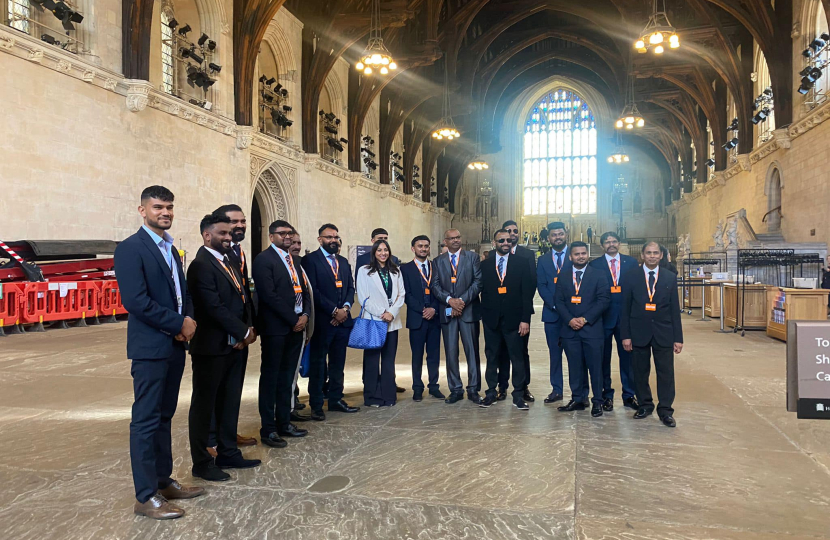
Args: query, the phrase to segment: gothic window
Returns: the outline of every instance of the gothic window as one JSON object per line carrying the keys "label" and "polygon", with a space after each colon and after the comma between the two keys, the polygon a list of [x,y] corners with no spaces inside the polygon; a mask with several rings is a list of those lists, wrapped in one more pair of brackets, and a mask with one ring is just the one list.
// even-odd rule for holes
{"label": "gothic window", "polygon": [[175,46],[173,32],[169,25],[170,20],[174,18],[172,12],[169,7],[164,7],[161,13],[161,51],[162,73],[162,87],[163,91],[169,94],[174,94],[175,90],[174,49]]}
{"label": "gothic window", "polygon": [[596,123],[591,109],[578,95],[566,90],[557,90],[546,95],[529,111],[523,141],[523,159],[524,215],[566,214],[596,214],[597,198],[597,134]]}
{"label": "gothic window", "polygon": [[29,0],[7,0],[7,8],[8,22],[9,26],[25,33],[29,33],[29,22],[28,20],[31,16],[30,4]]}

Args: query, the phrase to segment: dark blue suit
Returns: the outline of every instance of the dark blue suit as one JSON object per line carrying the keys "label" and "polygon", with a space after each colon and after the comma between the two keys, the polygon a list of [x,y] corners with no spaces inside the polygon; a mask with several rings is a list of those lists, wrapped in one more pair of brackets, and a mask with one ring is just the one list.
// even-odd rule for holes
{"label": "dark blue suit", "polygon": [[537,274],[537,287],[544,304],[542,318],[544,324],[550,359],[550,381],[554,394],[563,395],[562,345],[560,339],[560,317],[555,305],[556,281],[559,275],[571,278],[571,265],[566,249],[563,249],[561,257],[561,265],[558,272],[554,260],[557,254],[553,250],[548,254],[542,255],[539,259],[536,270]]}
{"label": "dark blue suit", "polygon": [[[435,294],[430,288],[434,272],[431,261],[426,263],[427,272],[425,274],[430,282],[425,281],[418,268],[420,264],[416,259],[401,266],[405,290],[405,302],[407,306],[407,314],[406,327],[409,331],[409,337],[412,354],[413,391],[423,391],[424,387],[421,377],[422,373],[423,359],[425,348],[428,374],[428,387],[430,391],[439,389],[440,345],[441,326],[440,321],[440,304]],[[422,313],[425,308],[435,308],[435,315],[430,321],[423,318]],[[428,289],[431,294],[425,294]]]}
{"label": "dark blue suit", "polygon": [[121,242],[115,250],[114,259],[115,269],[123,304],[129,313],[127,344],[127,357],[132,360],[131,371],[134,384],[134,400],[130,430],[130,457],[137,501],[143,503],[172,482],[171,421],[176,409],[180,385],[185,363],[185,344],[174,339],[181,331],[185,316],[193,317],[193,308],[177,249],[172,247],[172,257],[178,277],[182,299],[181,315],[179,311],[177,297],[171,268],[149,234],[142,227],[138,232]]}
{"label": "dark blue suit", "polygon": [[[620,279],[617,285],[621,287],[621,293],[610,292],[610,305],[603,315],[603,326],[605,330],[605,338],[603,352],[603,399],[613,399],[615,391],[612,387],[611,372],[612,338],[616,340],[623,399],[634,397],[635,389],[630,352],[625,351],[622,345],[621,328],[620,324],[623,305],[623,293],[626,287],[631,285],[627,282],[632,278],[625,276],[632,269],[638,267],[638,261],[633,257],[619,254],[620,266],[617,271]],[[588,264],[605,274],[610,286],[614,285],[608,261],[605,255]]]}
{"label": "dark blue suit", "polygon": [[[587,369],[593,394],[593,404],[602,404],[602,353],[604,337],[604,330],[602,324],[602,315],[607,308],[610,301],[610,288],[604,275],[599,271],[586,265],[578,295],[575,289],[573,272],[561,275],[556,290],[556,309],[560,317],[560,335],[567,358],[569,369],[569,381],[573,401],[580,403],[587,401],[586,385],[584,375]],[[568,323],[575,318],[585,318],[587,323],[579,330],[572,329]],[[574,302],[574,296],[582,299],[578,303]]]}
{"label": "dark blue suit", "polygon": [[[343,399],[344,381],[344,369],[349,338],[354,322],[349,314],[344,322],[337,326],[332,325],[333,315],[335,310],[351,304],[356,293],[350,265],[344,257],[337,255],[338,267],[336,280],[328,253],[324,254],[318,249],[303,257],[302,264],[314,292],[315,316],[315,328],[310,344],[309,405],[313,411],[322,410],[324,400],[328,399],[329,406]],[[324,394],[324,382],[329,381],[327,395]],[[341,281],[342,287],[335,286],[337,281]]]}

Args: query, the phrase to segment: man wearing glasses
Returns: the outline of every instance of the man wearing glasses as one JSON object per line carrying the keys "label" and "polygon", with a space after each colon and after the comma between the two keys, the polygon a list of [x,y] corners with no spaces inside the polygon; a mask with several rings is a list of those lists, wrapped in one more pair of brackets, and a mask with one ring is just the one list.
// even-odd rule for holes
{"label": "man wearing glasses", "polygon": [[[350,332],[354,324],[350,314],[351,302],[355,292],[351,268],[346,258],[338,255],[341,244],[338,228],[330,223],[321,226],[318,231],[319,249],[303,257],[302,266],[308,276],[314,294],[315,314],[315,328],[310,344],[309,404],[312,412],[311,419],[318,421],[326,420],[323,405],[324,399],[328,399],[328,410],[346,413],[359,412],[359,407],[352,407],[343,400],[344,378],[344,369]],[[328,377],[328,394],[324,394],[324,383]]]}

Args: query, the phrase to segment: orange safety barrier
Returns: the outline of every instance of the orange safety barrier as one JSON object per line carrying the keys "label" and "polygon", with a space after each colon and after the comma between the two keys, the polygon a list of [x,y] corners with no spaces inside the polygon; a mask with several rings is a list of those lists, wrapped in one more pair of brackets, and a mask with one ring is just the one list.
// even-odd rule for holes
{"label": "orange safety barrier", "polygon": [[92,282],[99,286],[99,294],[100,302],[99,309],[102,315],[109,316],[113,316],[127,314],[127,310],[123,306],[119,288],[116,280],[108,280],[106,281],[98,281]]}
{"label": "orange safety barrier", "polygon": [[71,320],[77,319],[82,322],[87,318],[97,317],[99,310],[99,289],[93,282],[60,282],[56,283],[48,282],[27,282],[25,286],[25,301],[23,306],[21,319],[24,324],[35,324],[40,325],[44,322]]}
{"label": "orange safety barrier", "polygon": [[0,283],[0,335],[4,326],[15,326],[21,323],[21,317],[22,305],[25,297],[24,292],[24,287],[25,283]]}

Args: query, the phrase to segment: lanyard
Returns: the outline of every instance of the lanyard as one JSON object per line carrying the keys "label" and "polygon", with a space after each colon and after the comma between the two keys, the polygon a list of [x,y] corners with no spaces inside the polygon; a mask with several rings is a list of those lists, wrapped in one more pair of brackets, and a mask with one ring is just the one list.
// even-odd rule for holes
{"label": "lanyard", "polygon": [[[499,272],[498,264],[498,260],[496,260],[496,267],[497,275],[500,281],[500,286],[504,287],[503,286],[504,279],[506,278],[507,269],[506,264],[507,261],[505,261],[505,266],[504,275]],[[498,259],[498,256],[495,258]]]}
{"label": "lanyard", "polygon": [[458,262],[457,259],[454,265],[453,263],[453,255],[454,255],[458,258],[460,258],[460,249],[456,254],[449,254],[453,276],[457,276],[457,268]]}
{"label": "lanyard", "polygon": [[[607,261],[608,267],[609,265],[609,270],[612,276],[613,284],[614,288],[618,285],[618,281],[617,276],[611,266],[611,261]],[[618,272],[619,270],[619,264],[617,270]]]}
{"label": "lanyard", "polygon": [[335,282],[340,281],[338,280],[339,268],[339,259],[338,261],[335,255],[334,263],[335,263],[333,268],[332,266],[329,259],[328,265],[329,267],[332,271],[334,275]]}
{"label": "lanyard", "polygon": [[[575,294],[578,296],[582,281],[578,282],[577,281],[575,271],[572,277],[573,277],[573,281],[575,290]],[[584,271],[583,269],[582,279],[583,281],[584,279]]]}
{"label": "lanyard", "polygon": [[432,269],[432,265],[431,262],[426,262],[429,266],[429,278],[426,277],[421,269],[421,265],[416,263],[416,266],[423,279],[426,283],[428,287],[429,287],[433,273]]}
{"label": "lanyard", "polygon": [[233,281],[244,303],[246,302],[245,296],[243,293],[242,288],[239,282],[234,274],[231,269],[226,266],[223,260],[222,265]]}
{"label": "lanyard", "polygon": [[552,254],[553,263],[556,269],[557,273],[557,276],[561,271],[561,270],[564,265],[564,252],[560,252],[563,257],[563,261],[562,265],[558,265],[557,262],[557,252],[553,251]]}
{"label": "lanyard", "polygon": [[240,247],[240,273],[244,276],[245,271],[246,259],[245,253],[241,246]]}
{"label": "lanyard", "polygon": [[657,281],[659,277],[659,273],[655,273],[654,287],[652,288],[650,287],[648,277],[646,274],[645,278],[646,284],[649,297],[649,302],[653,302],[653,298],[656,293],[656,287]]}
{"label": "lanyard", "polygon": [[298,278],[294,267],[292,258],[290,254],[288,256],[287,254],[287,259],[289,266],[292,278],[292,281],[294,286],[298,286],[299,284]]}

